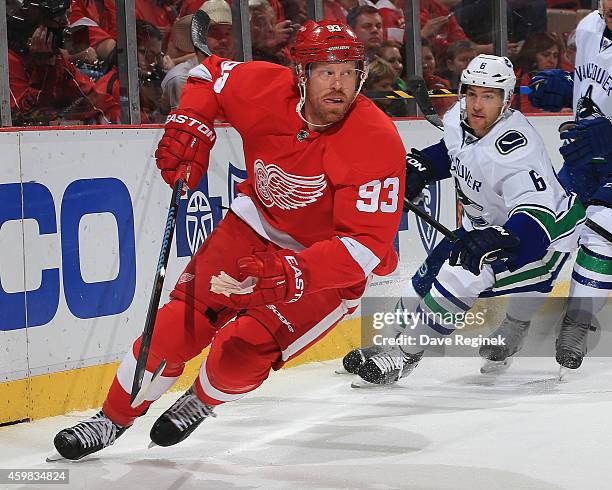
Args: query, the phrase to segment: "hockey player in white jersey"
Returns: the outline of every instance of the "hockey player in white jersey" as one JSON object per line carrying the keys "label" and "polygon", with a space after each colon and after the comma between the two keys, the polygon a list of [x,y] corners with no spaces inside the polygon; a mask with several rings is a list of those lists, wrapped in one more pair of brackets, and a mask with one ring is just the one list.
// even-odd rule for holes
{"label": "hockey player in white jersey", "polygon": [[[584,209],[575,194],[566,192],[558,181],[540,136],[521,113],[509,109],[516,80],[510,59],[503,57],[480,55],[471,62],[461,77],[459,101],[444,115],[444,137],[442,142],[419,151],[414,149],[408,158],[406,197],[413,199],[428,183],[452,177],[464,208],[463,228],[456,231],[457,238],[454,242],[444,239],[428,257],[429,284],[423,285],[416,275],[403,293],[398,308],[415,306],[414,325],[395,325],[395,345],[378,351],[371,349],[353,356],[358,374],[365,381],[378,384],[392,383],[405,376],[415,367],[432,338],[448,336],[456,330],[454,320],[469,311],[478,297],[512,294],[548,293],[569,253],[577,247],[578,227],[585,219]],[[508,356],[518,349],[523,336],[512,338],[509,334],[504,347]],[[505,322],[526,329],[533,311],[525,318],[507,317]],[[517,329],[507,328],[512,335]]]}
{"label": "hockey player in white jersey", "polygon": [[612,228],[612,0],[601,0],[598,9],[587,16],[579,23],[576,32],[577,55],[574,74],[554,70],[542,72],[534,77],[531,84],[534,90],[530,96],[532,104],[550,111],[557,111],[573,103],[576,122],[562,126],[561,138],[567,143],[560,150],[564,158],[564,165],[559,174],[559,178],[566,188],[577,193],[582,202],[587,206],[587,218],[603,229],[599,233],[587,226],[581,228],[580,247],[573,271],[568,306],[557,342],[556,358],[561,366],[572,369],[579,368],[586,352],[587,334],[594,318],[605,305],[612,287],[612,244],[609,239]]}

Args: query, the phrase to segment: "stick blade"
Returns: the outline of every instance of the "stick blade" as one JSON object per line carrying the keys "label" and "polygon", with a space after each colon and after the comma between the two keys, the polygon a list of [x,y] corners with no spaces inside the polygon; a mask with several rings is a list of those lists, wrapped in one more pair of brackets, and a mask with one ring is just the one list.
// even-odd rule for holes
{"label": "stick blade", "polygon": [[153,374],[151,380],[147,383],[141,385],[139,390],[131,395],[131,400],[130,405],[132,408],[136,408],[144,402],[149,391],[151,386],[154,382],[162,373],[166,366],[166,361],[162,360],[158,367]]}
{"label": "stick blade", "polygon": [[509,368],[513,361],[513,357],[509,357],[502,361],[494,361],[484,358],[480,369],[480,373],[487,375],[498,374],[504,372]]}
{"label": "stick blade", "polygon": [[208,14],[202,10],[198,10],[193,14],[191,25],[191,37],[192,43],[196,49],[209,56],[213,54],[207,44],[207,35],[211,20]]}

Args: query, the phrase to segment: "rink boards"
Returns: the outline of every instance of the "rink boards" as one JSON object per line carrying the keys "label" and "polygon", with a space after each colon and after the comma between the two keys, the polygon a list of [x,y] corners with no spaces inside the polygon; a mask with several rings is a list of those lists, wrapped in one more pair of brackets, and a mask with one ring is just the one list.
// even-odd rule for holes
{"label": "rink boards", "polygon": [[[142,329],[148,303],[171,191],[158,175],[153,156],[161,128],[103,128],[0,132],[0,268],[0,423],[48,416],[101,404],[119,361]],[[198,188],[182,200],[164,290],[164,301],[190,257],[223,216],[235,196],[235,185],[246,177],[240,137],[231,127],[219,127],[209,173]],[[400,268],[391,280],[374,281],[369,295],[392,294],[395,279],[410,276],[442,235],[413,216],[404,214],[395,244],[400,256]],[[294,361],[290,365],[339,357],[359,342],[359,320],[357,316],[342,323],[321,342]],[[454,188],[449,180],[428,189],[427,211],[452,229],[456,216]],[[407,149],[437,143],[442,133],[424,121],[410,120],[396,122]],[[548,116],[531,118],[543,137],[556,166],[560,164],[557,126],[567,118]],[[198,359],[188,367],[179,388],[188,385],[195,375]]]}

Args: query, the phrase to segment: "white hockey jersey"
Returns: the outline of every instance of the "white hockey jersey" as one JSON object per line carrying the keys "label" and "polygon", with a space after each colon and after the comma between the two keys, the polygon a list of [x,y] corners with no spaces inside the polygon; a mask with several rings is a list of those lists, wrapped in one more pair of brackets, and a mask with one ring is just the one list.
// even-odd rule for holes
{"label": "white hockey jersey", "polygon": [[503,226],[514,213],[525,212],[538,221],[552,241],[549,249],[566,252],[576,248],[577,238],[577,224],[584,220],[584,209],[574,194],[568,194],[559,183],[541,137],[521,112],[511,110],[481,139],[466,131],[460,121],[460,108],[457,102],[444,116],[444,139],[451,162],[450,172],[455,181],[458,197],[463,204],[464,212],[463,227],[470,230],[496,225]]}
{"label": "white hockey jersey", "polygon": [[[577,51],[574,76],[574,91],[573,98],[575,114],[579,117],[582,109],[586,110],[583,117],[590,117],[594,112],[607,117],[612,117],[612,41],[603,36],[606,25],[599,12],[594,11],[579,22],[576,32],[576,39]],[[589,98],[593,103],[592,107]]]}

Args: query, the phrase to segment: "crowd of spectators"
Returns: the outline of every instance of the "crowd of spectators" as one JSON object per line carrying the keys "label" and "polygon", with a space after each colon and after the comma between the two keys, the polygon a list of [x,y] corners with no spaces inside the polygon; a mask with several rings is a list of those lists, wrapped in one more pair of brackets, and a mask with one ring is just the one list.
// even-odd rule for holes
{"label": "crowd of spectators", "polygon": [[[115,0],[6,0],[9,50],[9,73],[12,117],[14,125],[94,124],[120,123],[116,12]],[[141,119],[143,123],[159,123],[177,105],[189,71],[201,61],[191,42],[190,29],[192,15],[200,8],[212,18],[207,43],[213,53],[235,59],[237,51],[232,34],[231,0],[135,0]],[[430,89],[454,92],[458,89],[460,73],[478,53],[493,53],[493,3],[489,0],[420,0],[421,55],[423,76]],[[575,37],[572,31],[592,3],[585,0],[507,0],[508,54],[514,62],[519,85],[526,85],[535,72],[543,69],[560,68],[571,71],[575,54]],[[371,72],[364,91],[406,90],[404,0],[323,0],[325,17],[347,23],[365,45]],[[306,19],[306,0],[248,0],[253,58],[289,66],[293,65],[287,48]],[[377,100],[379,107],[392,117],[407,115],[405,101]],[[514,106],[525,112],[538,112],[524,96],[515,96]],[[435,99],[435,108],[442,114],[454,101],[453,96]]]}

